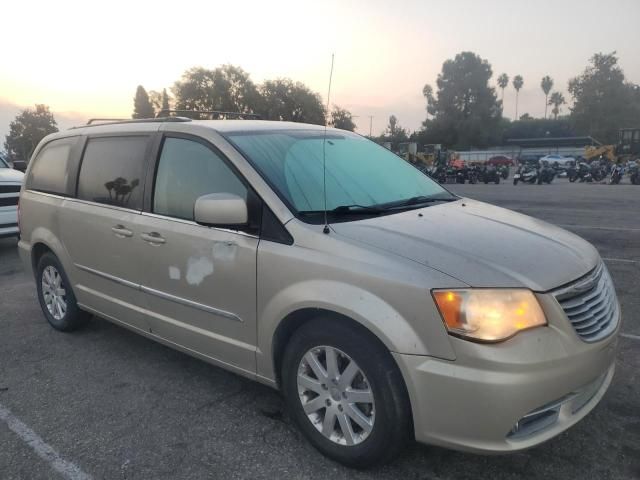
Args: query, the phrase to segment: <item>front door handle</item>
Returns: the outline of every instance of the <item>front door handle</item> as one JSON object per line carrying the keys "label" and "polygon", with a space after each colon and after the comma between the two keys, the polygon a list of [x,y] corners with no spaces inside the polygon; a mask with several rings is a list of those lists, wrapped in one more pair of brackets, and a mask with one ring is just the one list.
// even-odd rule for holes
{"label": "front door handle", "polygon": [[147,233],[143,233],[141,234],[141,238],[145,241],[155,246],[163,244],[167,241],[157,232],[149,232]]}
{"label": "front door handle", "polygon": [[120,224],[113,226],[111,229],[115,236],[119,238],[128,238],[133,236],[133,232],[124,226]]}

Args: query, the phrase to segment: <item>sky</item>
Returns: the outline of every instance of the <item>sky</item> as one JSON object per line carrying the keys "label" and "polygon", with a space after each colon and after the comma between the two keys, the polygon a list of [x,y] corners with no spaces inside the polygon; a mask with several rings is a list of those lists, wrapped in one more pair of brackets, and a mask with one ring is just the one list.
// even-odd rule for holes
{"label": "sky", "polygon": [[[0,144],[7,132],[9,123],[20,109],[40,102],[49,105],[62,129],[83,122],[90,117],[130,117],[136,85],[142,84],[147,90],[169,89],[185,70],[196,65],[211,68],[227,63],[242,66],[256,83],[281,76],[304,82],[326,100],[331,54],[336,54],[330,103],[349,109],[353,113],[360,133],[369,134],[369,116],[373,114],[373,134],[381,133],[393,113],[409,131],[419,129],[426,115],[422,86],[435,83],[444,61],[463,51],[473,51],[489,61],[493,70],[492,86],[500,73],[524,76],[524,86],[519,95],[519,113],[544,116],[544,96],[540,88],[541,77],[549,74],[568,101],[567,80],[581,73],[594,53],[617,51],[626,78],[640,84],[640,0],[536,0],[444,0],[322,0],[146,1],[4,0],[2,7],[0,62]],[[515,89],[505,89],[504,116],[515,117]]]}

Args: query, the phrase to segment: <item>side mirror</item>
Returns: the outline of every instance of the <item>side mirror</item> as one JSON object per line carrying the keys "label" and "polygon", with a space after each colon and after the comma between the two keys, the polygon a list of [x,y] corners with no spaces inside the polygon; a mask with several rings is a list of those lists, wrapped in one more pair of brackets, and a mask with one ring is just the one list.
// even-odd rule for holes
{"label": "side mirror", "polygon": [[215,193],[201,196],[196,200],[194,208],[194,219],[197,223],[208,226],[229,227],[246,225],[248,221],[247,203],[244,199],[237,195],[229,193]]}

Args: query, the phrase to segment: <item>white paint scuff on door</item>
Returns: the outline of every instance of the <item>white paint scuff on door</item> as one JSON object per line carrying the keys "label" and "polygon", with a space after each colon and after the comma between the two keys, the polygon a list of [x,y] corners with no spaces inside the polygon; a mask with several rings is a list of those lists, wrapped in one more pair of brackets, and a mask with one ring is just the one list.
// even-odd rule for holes
{"label": "white paint scuff on door", "polygon": [[169,275],[170,279],[175,280],[180,280],[181,278],[181,273],[179,268],[174,266],[170,266],[169,269]]}
{"label": "white paint scuff on door", "polygon": [[236,255],[237,249],[237,244],[234,242],[223,241],[221,242],[215,242],[213,246],[212,251],[214,259],[224,261],[230,261],[234,260]]}
{"label": "white paint scuff on door", "polygon": [[202,256],[200,257],[190,257],[187,262],[186,282],[190,285],[200,285],[204,279],[206,277],[214,273],[214,264],[209,258]]}

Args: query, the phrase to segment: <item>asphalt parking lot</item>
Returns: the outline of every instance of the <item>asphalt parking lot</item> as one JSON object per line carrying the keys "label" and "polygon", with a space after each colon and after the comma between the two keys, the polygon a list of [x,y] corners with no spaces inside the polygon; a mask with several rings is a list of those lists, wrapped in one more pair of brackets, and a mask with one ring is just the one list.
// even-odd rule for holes
{"label": "asphalt parking lot", "polygon": [[[598,407],[579,424],[542,446],[513,455],[485,457],[414,444],[393,464],[370,471],[352,471],[324,458],[306,442],[282,412],[282,401],[275,391],[169,349],[95,317],[85,330],[70,334],[60,334],[48,326],[38,306],[33,279],[21,268],[14,239],[0,240],[0,479],[41,479],[64,478],[57,472],[62,469],[74,478],[121,479],[289,478],[302,479],[510,479],[514,478],[609,479],[640,478],[640,187],[629,185],[570,184],[561,178],[550,185],[454,185],[450,188],[459,194],[503,206],[560,225],[586,238],[598,248],[614,279],[624,315],[616,372],[611,388]],[[533,261],[543,252],[521,252]]]}

